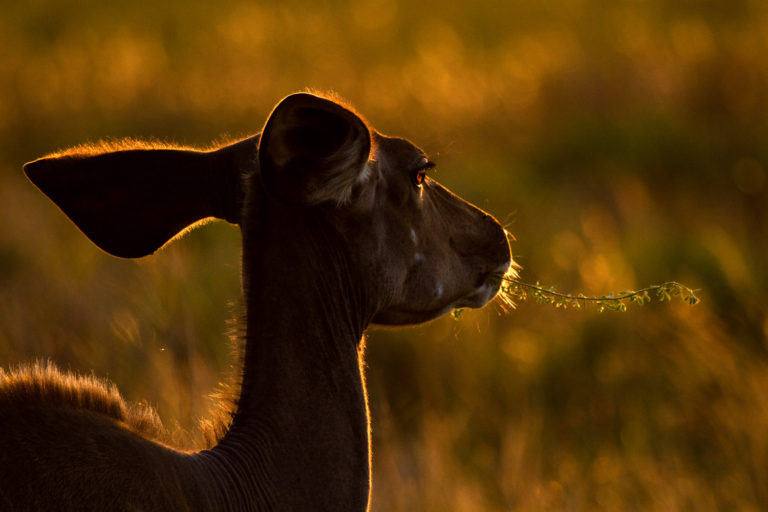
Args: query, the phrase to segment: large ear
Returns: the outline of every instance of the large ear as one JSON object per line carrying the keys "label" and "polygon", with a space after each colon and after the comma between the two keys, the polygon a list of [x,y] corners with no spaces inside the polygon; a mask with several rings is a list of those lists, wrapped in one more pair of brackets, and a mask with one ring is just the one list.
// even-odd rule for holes
{"label": "large ear", "polygon": [[351,111],[335,102],[308,93],[299,93],[287,97],[279,103],[270,116],[264,128],[259,148],[260,165],[263,179],[268,191],[285,200],[311,205],[329,201],[339,204],[347,203],[351,198],[353,187],[367,171],[366,167],[371,149],[371,137],[368,127],[362,119]]}
{"label": "large ear", "polygon": [[135,258],[151,254],[189,225],[209,217],[217,217],[233,223],[239,223],[244,194],[241,183],[243,174],[256,169],[258,136],[209,152],[174,149],[128,149],[94,154],[94,150],[72,150],[63,154],[42,158],[26,164],[24,170],[29,179],[47,195],[95,244],[107,252],[125,258]]}

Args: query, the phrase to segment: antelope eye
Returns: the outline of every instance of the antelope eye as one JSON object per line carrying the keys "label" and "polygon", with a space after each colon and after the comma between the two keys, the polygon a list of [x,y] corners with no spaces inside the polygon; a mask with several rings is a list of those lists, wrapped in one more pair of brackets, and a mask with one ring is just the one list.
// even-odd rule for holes
{"label": "antelope eye", "polygon": [[426,158],[413,172],[413,181],[415,186],[421,186],[425,179],[426,178],[427,170],[434,168],[435,164],[432,162],[426,161]]}

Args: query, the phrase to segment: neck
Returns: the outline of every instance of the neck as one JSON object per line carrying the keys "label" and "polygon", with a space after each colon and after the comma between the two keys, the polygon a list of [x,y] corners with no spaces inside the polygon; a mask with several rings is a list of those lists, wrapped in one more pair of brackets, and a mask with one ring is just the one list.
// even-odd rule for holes
{"label": "neck", "polygon": [[370,472],[369,424],[364,382],[360,367],[360,344],[367,317],[364,298],[353,270],[341,251],[338,237],[331,229],[313,216],[271,205],[252,226],[243,226],[244,241],[243,268],[247,313],[246,345],[242,389],[231,428],[220,444],[210,452],[235,471],[235,484],[244,501],[266,502],[268,508],[291,510],[366,510],[369,498]]}

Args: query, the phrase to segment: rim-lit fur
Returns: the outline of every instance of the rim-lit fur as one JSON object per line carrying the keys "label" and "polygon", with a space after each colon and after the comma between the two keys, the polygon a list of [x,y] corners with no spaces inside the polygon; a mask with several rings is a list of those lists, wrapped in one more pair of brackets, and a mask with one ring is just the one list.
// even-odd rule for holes
{"label": "rim-lit fur", "polygon": [[432,166],[423,151],[405,139],[379,134],[351,109],[338,101],[302,92],[286,98],[276,106],[260,134],[206,151],[131,141],[82,146],[50,155],[25,165],[25,173],[97,246],[118,257],[133,258],[147,256],[202,220],[215,218],[239,225],[243,239],[244,347],[239,390],[210,450],[184,452],[157,441],[166,435],[153,409],[128,405],[109,381],[65,373],[46,362],[0,372],[0,511],[213,510],[362,511],[368,509],[371,475],[370,426],[363,370],[363,332],[370,323],[405,325],[429,321],[457,307],[482,307],[499,292],[499,274],[514,272],[505,231],[493,217],[460,199],[423,173]]}

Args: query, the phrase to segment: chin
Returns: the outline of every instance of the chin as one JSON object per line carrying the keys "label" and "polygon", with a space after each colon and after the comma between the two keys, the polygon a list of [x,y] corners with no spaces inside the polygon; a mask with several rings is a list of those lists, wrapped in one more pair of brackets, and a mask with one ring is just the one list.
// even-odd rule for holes
{"label": "chin", "polygon": [[435,319],[457,308],[468,308],[475,309],[483,307],[495,297],[500,287],[500,283],[485,282],[470,293],[450,302],[432,309],[418,311],[396,308],[389,308],[376,314],[372,320],[371,324],[382,326],[404,326],[424,323]]}
{"label": "chin", "polygon": [[406,326],[424,323],[435,319],[454,309],[454,305],[448,305],[439,309],[428,311],[418,311],[396,310],[392,309],[381,312],[375,315],[371,323],[374,325],[391,327],[398,326]]}
{"label": "chin", "polygon": [[485,282],[471,294],[458,300],[452,304],[452,308],[480,308],[484,306],[494,298],[498,292],[500,287],[500,283],[495,283]]}

